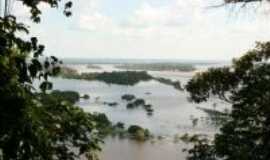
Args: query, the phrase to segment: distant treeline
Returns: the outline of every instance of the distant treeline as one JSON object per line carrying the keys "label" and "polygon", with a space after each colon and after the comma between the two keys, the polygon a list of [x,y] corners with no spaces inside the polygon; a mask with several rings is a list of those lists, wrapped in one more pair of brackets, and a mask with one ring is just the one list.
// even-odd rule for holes
{"label": "distant treeline", "polygon": [[144,71],[130,71],[108,72],[104,72],[82,73],[80,74],[75,70],[68,68],[64,67],[66,68],[62,68],[61,76],[64,78],[75,79],[82,79],[91,81],[94,80],[100,81],[104,82],[108,84],[129,85],[134,85],[142,81],[147,81],[153,79],[153,77],[146,72]]}
{"label": "distant treeline", "polygon": [[123,64],[115,65],[115,67],[119,69],[136,70],[156,71],[182,71],[187,72],[194,71],[196,69],[192,64],[174,63],[147,63],[139,64],[135,63],[137,64]]}
{"label": "distant treeline", "polygon": [[88,63],[87,68],[92,69],[102,69],[102,67],[98,65],[93,64],[89,64]]}
{"label": "distant treeline", "polygon": [[141,81],[145,81],[154,80],[164,84],[172,86],[176,89],[179,90],[183,90],[180,81],[174,81],[170,79],[158,77],[154,77],[149,74],[145,71],[124,71],[104,72],[82,73],[80,74],[75,70],[70,68],[64,67],[61,70],[61,75],[63,78],[74,79],[80,79],[92,81],[97,80],[95,81],[100,81],[104,82],[108,84],[129,85],[135,85]]}

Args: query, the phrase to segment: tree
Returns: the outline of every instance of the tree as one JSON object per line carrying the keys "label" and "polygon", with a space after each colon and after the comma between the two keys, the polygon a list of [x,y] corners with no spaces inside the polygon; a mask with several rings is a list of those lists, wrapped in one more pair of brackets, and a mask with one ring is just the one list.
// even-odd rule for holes
{"label": "tree", "polygon": [[[213,143],[207,143],[207,149],[203,150],[198,150],[200,140],[196,141],[195,147],[191,149],[189,159],[204,160],[216,159],[233,160],[268,160],[270,156],[270,65],[269,61],[270,55],[270,42],[263,43],[258,43],[255,49],[249,51],[242,57],[233,61],[232,66],[217,68],[212,68],[205,72],[196,74],[185,87],[190,94],[190,99],[194,102],[199,103],[205,101],[207,101],[210,96],[217,96],[221,99],[230,103],[232,108],[228,120],[220,127],[220,133],[217,133],[214,138]],[[204,156],[197,156],[200,155],[208,155],[208,157]],[[209,154],[211,155],[209,159]]]}
{"label": "tree", "polygon": [[[58,160],[62,159],[69,160],[77,159],[82,156],[86,157],[89,159],[94,159],[93,153],[101,148],[97,144],[101,141],[97,135],[96,123],[92,115],[73,105],[74,104],[67,103],[57,100],[52,103],[45,103],[37,93],[32,83],[35,79],[39,79],[43,81],[40,86],[43,94],[49,94],[45,91],[52,89],[52,85],[47,78],[55,75],[59,72],[61,62],[54,56],[48,57],[41,61],[40,59],[44,49],[43,45],[38,44],[38,39],[34,37],[29,40],[19,38],[17,33],[22,33],[29,34],[27,27],[22,23],[17,22],[15,17],[5,12],[4,16],[0,18],[0,159],[3,160]],[[41,3],[47,3],[53,8],[57,8],[61,1],[59,0],[20,0],[23,4],[30,8],[31,18],[34,22],[40,22],[41,10],[37,7]],[[72,5],[71,1],[64,4],[64,13],[67,17],[71,15],[70,9]]]}
{"label": "tree", "polygon": [[217,6],[222,6],[230,4],[236,5],[237,4],[242,4],[242,7],[244,7],[248,4],[261,2],[265,1],[269,2],[269,0],[222,0],[225,2],[222,4]]}
{"label": "tree", "polygon": [[257,2],[261,2],[264,0],[224,0],[225,3],[246,3]]}

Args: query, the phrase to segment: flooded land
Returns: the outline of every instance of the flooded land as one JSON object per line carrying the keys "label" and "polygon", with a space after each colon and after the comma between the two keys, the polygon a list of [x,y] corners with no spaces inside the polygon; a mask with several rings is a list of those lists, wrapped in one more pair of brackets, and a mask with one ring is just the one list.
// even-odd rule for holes
{"label": "flooded land", "polygon": [[[212,125],[207,114],[202,110],[197,107],[213,109],[213,104],[222,105],[214,99],[207,103],[197,104],[190,103],[187,98],[188,94],[184,91],[177,90],[172,86],[161,83],[155,80],[143,81],[133,85],[128,85],[108,84],[104,82],[93,80],[90,81],[86,80],[76,79],[53,78],[54,89],[63,90],[73,90],[78,92],[82,95],[89,95],[90,99],[82,99],[76,104],[88,112],[92,112],[105,113],[113,123],[122,122],[127,126],[132,125],[139,125],[149,130],[154,136],[151,140],[143,142],[114,136],[107,136],[103,145],[103,150],[99,153],[101,160],[148,160],[152,159],[159,160],[175,160],[184,159],[185,155],[181,149],[189,147],[179,139],[186,133],[192,134],[197,133],[212,135],[217,131],[216,126]],[[177,71],[147,71],[147,73],[154,77],[164,78],[176,81],[180,81],[183,86],[197,71],[204,70],[208,67],[198,65],[196,70],[187,72]],[[80,73],[90,73],[120,71],[124,71],[127,69],[121,69],[112,64],[96,64],[91,66],[84,64],[66,65]],[[126,94],[133,95],[144,100],[146,104],[150,104],[154,112],[150,115],[145,113],[144,108],[127,109],[128,102],[120,98]],[[194,119],[198,120],[194,125]],[[116,105],[106,105],[114,103]]]}

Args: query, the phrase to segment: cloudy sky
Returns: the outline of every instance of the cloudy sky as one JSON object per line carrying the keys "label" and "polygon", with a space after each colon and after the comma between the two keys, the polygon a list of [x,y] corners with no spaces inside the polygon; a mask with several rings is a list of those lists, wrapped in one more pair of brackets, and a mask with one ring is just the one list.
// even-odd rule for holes
{"label": "cloudy sky", "polygon": [[[234,57],[238,57],[246,51],[254,46],[254,41],[263,41],[270,40],[270,11],[267,4],[244,6],[228,6],[215,8],[210,6],[218,5],[222,3],[220,0],[74,0],[73,15],[71,18],[66,18],[61,14],[61,10],[54,10],[42,5],[43,15],[42,24],[34,24],[28,23],[31,28],[32,34],[40,38],[41,42],[46,45],[46,54],[62,57],[93,58],[147,58],[168,59],[229,60]],[[20,5],[16,3],[13,8],[13,12],[20,17],[21,20],[27,21],[27,15],[24,9]]]}

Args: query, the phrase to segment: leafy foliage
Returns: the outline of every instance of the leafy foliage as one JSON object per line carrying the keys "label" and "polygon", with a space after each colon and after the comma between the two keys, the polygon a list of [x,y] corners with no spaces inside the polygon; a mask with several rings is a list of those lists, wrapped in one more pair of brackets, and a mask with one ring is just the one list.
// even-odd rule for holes
{"label": "leafy foliage", "polygon": [[[239,59],[235,59],[231,67],[215,68],[210,69],[206,72],[197,74],[186,86],[187,91],[189,91],[191,100],[199,103],[207,100],[210,95],[215,95],[226,101],[231,103],[232,109],[229,120],[222,125],[219,133],[215,135],[213,148],[215,149],[214,155],[220,158],[216,159],[233,160],[237,159],[246,160],[267,160],[270,156],[270,85],[270,66],[269,62],[270,52],[270,42],[258,43],[255,49],[251,50]],[[196,155],[192,152],[193,157]]]}
{"label": "leafy foliage", "polygon": [[39,98],[40,96],[40,101],[44,104],[57,103],[54,101],[61,101],[59,102],[65,101],[71,104],[75,104],[78,100],[79,102],[80,97],[79,93],[74,91],[63,91],[56,90],[52,91],[50,94],[42,93],[38,94]]}
{"label": "leafy foliage", "polygon": [[187,156],[187,160],[216,160],[217,157],[215,155],[215,150],[213,146],[210,142],[205,135],[196,135],[190,136],[187,134],[186,134],[181,137],[181,139],[182,141],[188,143],[192,143],[194,144],[193,148],[189,149],[190,150],[184,149],[183,150],[183,151],[187,151],[189,155]]}
{"label": "leafy foliage", "polygon": [[[38,79],[42,81],[40,87],[44,95],[46,91],[52,89],[52,83],[49,82],[49,77],[59,74],[61,62],[54,56],[48,57],[41,61],[40,59],[45,47],[42,45],[38,44],[38,39],[34,37],[29,40],[23,39],[17,36],[20,33],[29,34],[28,28],[22,23],[17,22],[16,17],[10,15],[6,15],[0,18],[0,159],[7,160],[37,160],[58,160],[62,159],[71,160],[77,159],[82,156],[91,159],[96,157],[92,155],[95,151],[100,149],[98,145],[100,141],[95,132],[96,125],[92,115],[84,112],[83,110],[69,103],[66,103],[61,100],[54,100],[50,103],[46,103],[35,93],[35,89],[32,84],[34,80]],[[57,8],[61,0],[22,0],[21,2],[29,8],[31,13],[31,19],[35,22],[39,22],[40,18],[41,12],[38,6],[41,2],[49,4],[53,8]],[[71,15],[70,9],[72,5],[72,2],[67,2],[64,7],[64,13],[67,17]]]}
{"label": "leafy foliage", "polygon": [[128,128],[127,132],[131,135],[130,136],[133,138],[137,140],[143,141],[150,138],[151,136],[149,131],[148,130],[136,125],[132,125]]}
{"label": "leafy foliage", "polygon": [[[40,17],[42,13],[41,9],[39,7],[40,4],[43,3],[47,4],[52,8],[58,8],[60,4],[61,0],[21,0],[23,5],[24,5],[31,9],[30,10],[31,15],[30,17],[33,21],[37,23],[41,21],[41,17]],[[63,9],[64,7],[63,14],[68,17],[72,15],[71,8],[73,3],[70,1],[68,1],[64,4]]]}

